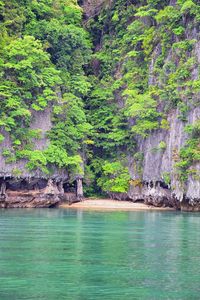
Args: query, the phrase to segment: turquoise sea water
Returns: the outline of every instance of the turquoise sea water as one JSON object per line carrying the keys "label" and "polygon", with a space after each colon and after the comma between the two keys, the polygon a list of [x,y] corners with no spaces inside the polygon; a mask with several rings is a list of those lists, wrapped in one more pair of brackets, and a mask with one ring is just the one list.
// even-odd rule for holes
{"label": "turquoise sea water", "polygon": [[51,209],[34,210],[0,210],[0,300],[59,300],[66,299],[75,300],[118,299],[122,300],[143,299],[200,299],[200,214],[169,212],[88,212],[79,210]]}

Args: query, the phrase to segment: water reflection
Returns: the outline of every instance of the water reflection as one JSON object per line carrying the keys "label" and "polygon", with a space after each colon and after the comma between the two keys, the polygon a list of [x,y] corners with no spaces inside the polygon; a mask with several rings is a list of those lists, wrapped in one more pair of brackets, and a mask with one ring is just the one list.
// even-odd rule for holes
{"label": "water reflection", "polygon": [[61,299],[89,299],[93,300],[101,299],[199,299],[199,274],[200,264],[199,260],[200,238],[198,229],[200,225],[200,215],[171,212],[90,212],[78,210],[43,209],[39,210],[0,210],[0,300],[15,299],[46,299],[50,300]]}

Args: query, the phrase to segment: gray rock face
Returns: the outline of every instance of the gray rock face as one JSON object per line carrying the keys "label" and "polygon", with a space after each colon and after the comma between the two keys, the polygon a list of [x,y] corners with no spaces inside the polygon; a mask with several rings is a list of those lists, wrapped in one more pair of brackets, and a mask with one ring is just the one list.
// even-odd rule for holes
{"label": "gray rock face", "polygon": [[[1,144],[0,151],[0,177],[8,176],[13,177],[15,170],[19,171],[21,177],[27,178],[31,177],[44,178],[44,177],[48,178],[49,177],[38,169],[31,173],[26,167],[27,162],[25,158],[17,161],[7,163],[7,157],[4,156],[3,153],[4,150],[12,150],[12,142],[9,133],[4,130],[0,130],[0,133],[4,135],[4,140]],[[49,143],[47,136],[47,132],[51,129],[52,125],[51,120],[51,109],[47,108],[46,110],[37,112],[37,111],[32,112],[32,120],[30,125],[30,129],[34,129],[40,130],[42,136],[38,139],[33,140],[34,146],[34,150],[43,150],[48,147]],[[53,174],[52,178],[63,178],[63,180],[68,178],[67,170],[62,170],[54,167]]]}
{"label": "gray rock face", "polygon": [[[133,158],[129,156],[129,167],[131,176],[133,180],[140,179],[143,184],[142,188],[131,186],[128,194],[129,198],[135,201],[143,199],[147,203],[159,206],[168,205],[177,207],[181,207],[185,210],[193,210],[192,207],[196,210],[200,210],[200,164],[198,163],[191,167],[196,170],[195,176],[190,175],[187,182],[184,185],[180,183],[176,168],[175,167],[181,147],[183,147],[188,137],[184,130],[184,126],[188,124],[193,124],[200,119],[200,107],[198,106],[191,110],[188,115],[188,121],[185,123],[178,119],[179,113],[178,109],[171,112],[168,116],[168,121],[170,125],[169,130],[159,130],[154,132],[147,138],[142,140],[138,139],[138,151],[143,153],[142,177],[135,171]],[[171,185],[164,184],[164,178],[166,175],[170,177]],[[162,141],[166,145],[166,149],[159,149],[159,145]]]}
{"label": "gray rock face", "polygon": [[[193,103],[189,105],[190,109],[188,113],[186,122],[181,121],[180,116],[181,112],[177,109],[171,110],[168,114],[167,120],[169,125],[168,130],[160,129],[151,133],[148,137],[144,139],[138,138],[138,152],[143,154],[142,170],[142,174],[138,174],[136,166],[138,163],[133,157],[129,156],[129,169],[133,182],[140,180],[142,184],[140,187],[132,185],[128,193],[129,198],[134,201],[143,199],[146,203],[158,206],[174,206],[174,207],[189,211],[200,211],[200,163],[197,163],[190,168],[197,170],[195,175],[189,175],[188,180],[184,184],[180,182],[177,170],[175,166],[179,158],[180,149],[184,146],[188,138],[188,135],[184,129],[186,125],[192,125],[198,120],[200,120],[200,94],[195,94],[192,100]],[[193,53],[199,63],[200,61],[200,46],[198,41],[194,48]],[[153,77],[152,73],[154,62],[154,57],[151,64],[149,73],[150,75],[149,84],[154,84],[157,79]],[[195,38],[198,40],[198,35],[195,28],[187,32],[189,39]],[[197,66],[194,66],[192,73],[192,79],[195,80],[199,78],[199,71]],[[166,175],[170,178],[170,183],[166,184],[165,180]],[[155,56],[157,55],[159,48],[158,46],[155,50]],[[169,49],[169,54],[167,60],[170,60],[171,53]],[[159,147],[160,144],[165,145],[164,147]]]}
{"label": "gray rock face", "polygon": [[113,0],[83,0],[81,5],[83,9],[86,19],[88,19],[94,17],[96,15],[98,15],[102,8],[102,7],[106,7],[111,5],[112,1]]}

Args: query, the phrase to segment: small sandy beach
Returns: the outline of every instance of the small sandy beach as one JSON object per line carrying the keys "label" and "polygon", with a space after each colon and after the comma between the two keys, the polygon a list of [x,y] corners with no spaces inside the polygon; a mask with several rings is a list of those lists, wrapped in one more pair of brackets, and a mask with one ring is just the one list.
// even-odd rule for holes
{"label": "small sandy beach", "polygon": [[103,211],[107,210],[116,211],[114,210],[123,211],[138,211],[145,210],[168,211],[172,211],[175,209],[171,208],[167,208],[157,207],[146,205],[142,203],[136,203],[125,201],[120,201],[108,199],[85,199],[84,201],[76,203],[69,205],[66,203],[60,205],[61,208],[81,209],[92,210],[103,210]]}

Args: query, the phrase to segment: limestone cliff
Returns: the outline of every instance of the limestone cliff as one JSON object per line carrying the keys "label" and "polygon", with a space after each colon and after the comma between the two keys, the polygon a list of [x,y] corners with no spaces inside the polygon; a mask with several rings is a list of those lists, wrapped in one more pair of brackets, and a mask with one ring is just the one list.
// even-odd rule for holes
{"label": "limestone cliff", "polygon": [[85,16],[86,20],[90,19],[88,18],[94,18],[92,17],[98,16],[98,15],[103,8],[105,9],[106,8],[108,9],[111,4],[112,0],[82,0],[84,1],[79,1],[81,6],[82,6]]}
{"label": "limestone cliff", "polygon": [[[95,34],[99,30],[100,41],[94,38],[96,44],[95,53],[96,60],[93,64],[94,72],[99,79],[101,89],[105,90],[105,84],[108,73],[113,79],[109,89],[114,91],[112,96],[108,93],[109,100],[106,105],[116,105],[116,113],[128,115],[126,128],[133,130],[136,134],[128,133],[128,142],[120,143],[117,149],[117,156],[110,156],[111,161],[118,159],[126,152],[130,177],[130,187],[127,193],[108,191],[112,198],[122,199],[141,200],[157,206],[173,206],[179,209],[195,211],[200,209],[200,169],[199,154],[192,161],[192,150],[186,163],[183,158],[184,147],[188,147],[188,142],[192,137],[186,128],[193,128],[199,124],[200,116],[200,90],[194,86],[199,83],[200,73],[199,9],[198,1],[191,2],[189,7],[189,1],[171,1],[158,1],[154,4],[150,1],[128,1],[122,2],[118,1],[111,3],[110,10],[106,11],[103,7],[99,13],[98,25],[95,27],[93,23],[87,27]],[[200,138],[200,131],[197,130],[195,154],[199,153]],[[141,97],[153,100],[149,106],[142,102]],[[156,111],[149,110],[156,102]],[[145,125],[148,131],[142,131]],[[120,133],[124,134],[120,126]],[[111,137],[111,132],[106,133]],[[151,117],[154,112],[155,118]],[[113,131],[117,131],[116,127]]]}
{"label": "limestone cliff", "polygon": [[[186,210],[199,210],[200,202],[200,164],[197,160],[193,165],[190,166],[190,170],[195,170],[195,172],[190,174],[185,182],[180,182],[180,178],[176,164],[180,159],[179,154],[181,149],[186,143],[189,137],[185,130],[188,125],[193,125],[200,120],[200,93],[198,92],[197,94],[193,95],[192,102],[188,99],[185,100],[189,107],[186,118],[183,122],[180,118],[181,113],[178,108],[170,110],[167,115],[167,120],[170,128],[157,130],[150,134],[148,138],[144,139],[138,139],[138,151],[144,154],[142,165],[142,176],[140,177],[134,169],[134,160],[129,156],[129,169],[133,180],[141,178],[143,186],[140,190],[132,185],[128,194],[131,199],[136,200],[144,197],[146,203],[150,203],[158,205],[163,205],[173,204]],[[197,28],[188,29],[187,27],[186,32],[187,39],[195,39],[195,45],[192,52],[187,56],[193,56],[196,62],[191,69],[191,75],[192,81],[196,81],[199,79],[200,49],[199,33]],[[151,74],[151,70],[154,69],[155,58],[158,47],[157,47],[154,52],[149,71],[149,85],[154,85],[157,80],[156,76]],[[171,60],[171,49],[170,49],[166,58],[166,62]],[[165,183],[165,176],[169,175],[169,183]],[[159,147],[160,142],[166,146],[162,149]]]}
{"label": "limestone cliff", "polygon": [[170,206],[190,211],[200,210],[200,28],[200,12],[198,0],[166,0],[162,1],[142,0],[98,0],[30,1],[26,3],[2,0],[0,6],[0,21],[3,34],[0,38],[0,49],[2,56],[0,60],[0,207],[50,207],[55,206],[64,199],[71,202],[81,200],[84,191],[87,195],[107,194],[116,199],[139,201],[158,206]]}
{"label": "limestone cliff", "polygon": [[[84,73],[83,66],[88,62],[91,51],[91,46],[88,34],[82,27],[82,11],[76,1],[25,1],[2,0],[0,4],[0,24],[1,28],[0,45],[1,58],[0,63],[0,195],[2,207],[31,206],[53,206],[64,196],[64,192],[73,193],[79,198],[83,196],[81,187],[83,174],[82,143],[86,138],[90,127],[87,122],[84,111],[83,96],[87,93],[88,86]],[[50,193],[49,189],[49,185],[53,186]],[[59,198],[56,190],[59,189]]]}

